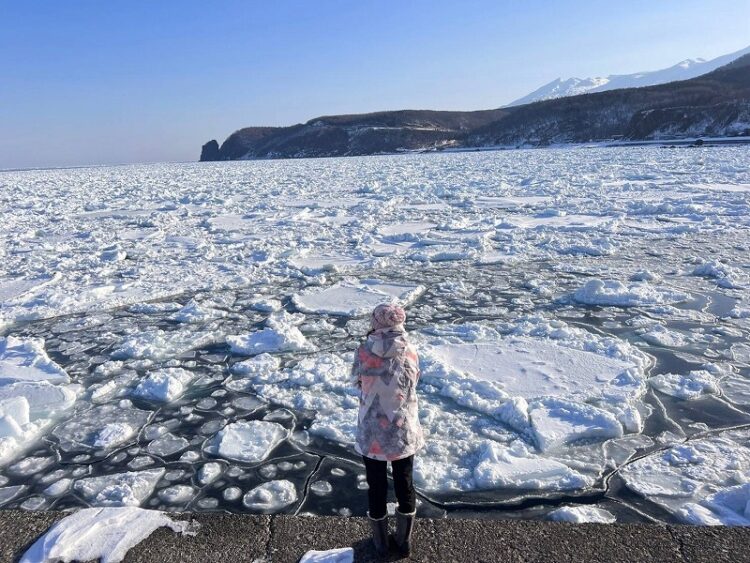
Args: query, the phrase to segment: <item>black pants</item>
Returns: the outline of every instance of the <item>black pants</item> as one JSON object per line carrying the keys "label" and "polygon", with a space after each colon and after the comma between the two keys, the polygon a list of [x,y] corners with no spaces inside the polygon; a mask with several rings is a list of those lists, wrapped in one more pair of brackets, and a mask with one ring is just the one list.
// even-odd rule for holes
{"label": "black pants", "polygon": [[[368,487],[369,514],[371,518],[379,519],[385,516],[387,512],[387,497],[388,491],[387,468],[387,462],[368,458],[363,456]],[[398,510],[402,513],[413,513],[416,508],[416,496],[412,476],[414,455],[391,462],[395,493],[398,503]]]}

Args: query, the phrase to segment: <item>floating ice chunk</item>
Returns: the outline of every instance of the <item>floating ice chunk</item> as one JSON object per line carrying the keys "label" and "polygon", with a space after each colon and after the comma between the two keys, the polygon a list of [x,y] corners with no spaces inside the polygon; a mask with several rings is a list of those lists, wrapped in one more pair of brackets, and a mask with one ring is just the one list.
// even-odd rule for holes
{"label": "floating ice chunk", "polygon": [[729,316],[733,318],[742,319],[750,319],[750,307],[744,307],[737,304],[731,311]]}
{"label": "floating ice chunk", "polygon": [[233,374],[245,376],[256,376],[277,371],[280,366],[280,361],[277,357],[267,353],[261,353],[253,358],[233,364],[231,370]]}
{"label": "floating ice chunk", "polygon": [[32,420],[39,418],[47,418],[51,415],[69,409],[75,401],[76,395],[72,389],[64,386],[53,385],[46,382],[19,382],[0,387],[0,400],[23,396],[29,404],[29,415]]}
{"label": "floating ice chunk", "polygon": [[360,281],[348,279],[322,290],[310,290],[293,296],[293,302],[298,309],[307,313],[325,313],[342,316],[361,316],[370,312],[378,304],[386,302],[396,302],[402,305],[407,305],[418,297],[425,289],[421,286],[384,283],[372,280]]}
{"label": "floating ice chunk", "polygon": [[242,492],[240,488],[236,487],[229,487],[223,491],[223,498],[227,501],[236,501],[242,496]]}
{"label": "floating ice chunk", "polygon": [[149,453],[163,457],[168,457],[177,453],[183,450],[189,446],[189,442],[186,438],[169,433],[168,433],[153,441],[147,446],[147,450]]}
{"label": "floating ice chunk", "polygon": [[174,486],[167,487],[159,491],[158,495],[160,499],[169,504],[183,504],[189,502],[195,495],[196,490],[192,487],[187,485],[172,485]]}
{"label": "floating ice chunk", "polygon": [[616,517],[610,512],[605,509],[594,506],[583,505],[579,506],[566,506],[558,508],[548,513],[547,519],[560,522],[583,523],[602,523],[607,524],[616,522]]}
{"label": "floating ice chunk", "polygon": [[28,549],[21,559],[21,563],[51,563],[59,561],[84,561],[99,560],[103,563],[116,563],[123,560],[129,550],[149,536],[156,528],[167,527],[178,533],[190,533],[191,528],[188,522],[182,521],[175,522],[165,514],[161,512],[131,507],[125,508],[92,508],[82,509],[65,517],[54,525]]}
{"label": "floating ice chunk", "polygon": [[[746,493],[734,487],[746,484],[750,478],[750,448],[746,447],[750,431],[743,429],[728,431],[676,445],[664,451],[655,452],[626,465],[620,472],[628,488],[647,498],[687,522],[695,522],[704,518],[706,523],[720,523],[709,518],[721,518],[721,509],[717,507],[725,502],[735,506],[735,499]],[[727,496],[723,497],[721,492],[726,492]],[[720,495],[712,500],[712,495]]]}
{"label": "floating ice chunk", "polygon": [[137,314],[152,314],[165,313],[179,311],[182,307],[179,303],[167,302],[161,302],[157,303],[143,303],[131,305],[128,309],[129,312]]}
{"label": "floating ice chunk", "polygon": [[64,385],[53,385],[45,381],[19,381],[8,385],[0,385],[0,466],[8,463],[26,449],[34,444],[58,415],[72,406],[76,398],[74,390]]}
{"label": "floating ice chunk", "polygon": [[243,505],[249,509],[266,513],[271,513],[276,512],[297,501],[297,490],[293,483],[287,480],[274,480],[262,484],[252,489],[243,497]]}
{"label": "floating ice chunk", "polygon": [[715,279],[720,287],[731,289],[741,289],[747,285],[747,276],[740,270],[716,260],[711,260],[703,263],[695,267],[691,274],[697,276],[706,277]]}
{"label": "floating ice chunk", "polygon": [[564,464],[554,460],[530,454],[526,450],[518,448],[509,448],[494,442],[485,442],[481,447],[479,454],[479,462],[473,470],[473,478],[478,488],[482,489],[503,488],[555,490],[559,491],[583,488],[593,484],[593,479],[577,472]]}
{"label": "floating ice chunk", "polygon": [[217,462],[209,462],[202,465],[198,472],[197,476],[198,482],[202,485],[206,485],[211,483],[219,477],[223,471],[223,465]]}
{"label": "floating ice chunk", "polygon": [[308,551],[304,554],[299,563],[353,563],[354,559],[354,549],[349,547],[322,551],[313,550]]}
{"label": "floating ice chunk", "polygon": [[229,336],[225,339],[234,353],[249,355],[261,354],[271,352],[285,352],[307,350],[313,348],[288,315],[284,313],[283,315],[276,315],[269,318],[266,323],[267,327],[259,331],[243,336]]}
{"label": "floating ice chunk", "polygon": [[552,202],[552,198],[543,196],[479,196],[469,202],[472,206],[485,209],[511,209],[521,207],[534,207]]}
{"label": "floating ice chunk", "polygon": [[613,306],[627,307],[632,306],[642,306],[683,302],[691,297],[686,293],[671,289],[655,287],[645,283],[639,283],[626,285],[618,281],[603,281],[599,279],[593,279],[573,293],[573,299],[577,302],[588,305]]}
{"label": "floating ice chunk", "polygon": [[44,491],[44,494],[48,496],[55,496],[53,497],[61,496],[67,493],[73,483],[73,480],[69,478],[64,478],[50,484]]}
{"label": "floating ice chunk", "polygon": [[662,325],[657,324],[648,328],[648,330],[640,334],[641,338],[648,343],[653,345],[667,347],[684,347],[690,342],[686,337],[677,331],[671,330]]}
{"label": "floating ice chunk", "polygon": [[281,425],[277,423],[257,420],[253,420],[245,422],[236,422],[227,425],[206,443],[205,449],[208,453],[232,460],[248,463],[258,463],[266,459],[272,450],[288,437],[289,432]]}
{"label": "floating ice chunk", "polygon": [[11,501],[22,493],[26,491],[27,487],[26,485],[14,485],[16,486],[0,487],[0,506],[6,504]]}
{"label": "floating ice chunk", "polygon": [[[609,385],[616,386],[622,374],[637,364],[595,353],[570,348],[552,340],[520,336],[470,342],[452,341],[422,347],[422,357],[443,367],[445,371],[467,376],[472,379],[497,383],[501,389],[510,395],[531,398],[547,395],[570,397],[593,396],[599,388]],[[486,390],[482,387],[476,390],[478,396]],[[442,373],[435,378],[443,377]]]}
{"label": "floating ice chunk", "polygon": [[122,408],[116,405],[107,404],[95,407],[79,414],[59,425],[53,431],[53,435],[58,439],[62,450],[68,452],[87,452],[94,449],[108,450],[118,446],[130,440],[149,419],[150,413],[146,411],[134,408]]}
{"label": "floating ice chunk", "polygon": [[218,331],[204,332],[197,332],[187,329],[168,332],[159,329],[141,332],[124,340],[112,354],[113,359],[148,359],[156,361],[160,361],[176,357],[189,351],[223,341],[223,337]]}
{"label": "floating ice chunk", "polygon": [[201,323],[206,322],[227,316],[226,311],[218,309],[199,303],[192,299],[191,301],[170,317],[176,322],[187,323]]}
{"label": "floating ice chunk", "polygon": [[150,373],[147,378],[141,381],[133,391],[134,396],[153,401],[172,402],[184,393],[188,385],[194,378],[193,373],[181,368],[165,368]]}
{"label": "floating ice chunk", "polygon": [[36,474],[48,467],[54,462],[55,458],[51,457],[35,456],[28,457],[8,467],[7,472],[13,475],[27,476]]}
{"label": "floating ice chunk", "polygon": [[135,434],[135,429],[127,423],[117,422],[105,424],[97,434],[93,444],[94,447],[108,449],[127,441]]}
{"label": "floating ice chunk", "polygon": [[639,270],[639,271],[630,276],[630,281],[651,282],[661,282],[661,276],[649,270]]}
{"label": "floating ice chunk", "polygon": [[678,511],[678,515],[685,521],[692,524],[707,525],[750,526],[750,482],[719,491],[702,500],[700,504],[688,503]]}
{"label": "floating ice chunk", "polygon": [[534,229],[553,229],[581,231],[587,231],[594,227],[596,227],[613,220],[613,217],[572,214],[568,214],[565,212],[551,209],[532,216],[518,214],[506,215],[504,219],[504,226],[511,228]]}
{"label": "floating ice chunk", "polygon": [[318,254],[306,252],[298,255],[290,260],[290,264],[309,275],[314,275],[325,272],[340,272],[350,270],[365,263],[364,259],[331,253],[325,254]]}
{"label": "floating ice chunk", "polygon": [[311,492],[318,496],[325,496],[330,494],[334,490],[330,482],[325,480],[318,480],[311,484],[309,488]]}
{"label": "floating ice chunk", "polygon": [[377,232],[383,236],[396,238],[405,235],[412,235],[421,233],[425,233],[437,227],[437,224],[428,222],[420,221],[422,222],[410,222],[396,223],[380,227]]}
{"label": "floating ice chunk", "polygon": [[254,300],[250,305],[251,308],[257,311],[268,313],[275,312],[281,310],[283,305],[279,300],[271,298],[262,298]]}
{"label": "floating ice chunk", "polygon": [[132,472],[128,472],[80,479],[74,483],[74,490],[93,506],[139,506],[152,494],[157,483],[166,472],[163,468]]}
{"label": "floating ice chunk", "polygon": [[65,384],[70,383],[70,378],[65,371],[48,357],[44,349],[44,341],[39,339],[21,339],[11,336],[4,338],[0,336],[0,383],[7,383],[18,381],[38,382],[43,381],[55,384]]}
{"label": "floating ice chunk", "polygon": [[687,400],[695,399],[707,394],[718,394],[720,389],[716,377],[707,371],[703,370],[692,371],[685,375],[676,374],[672,373],[656,375],[648,380],[651,386],[666,394],[682,399]]}

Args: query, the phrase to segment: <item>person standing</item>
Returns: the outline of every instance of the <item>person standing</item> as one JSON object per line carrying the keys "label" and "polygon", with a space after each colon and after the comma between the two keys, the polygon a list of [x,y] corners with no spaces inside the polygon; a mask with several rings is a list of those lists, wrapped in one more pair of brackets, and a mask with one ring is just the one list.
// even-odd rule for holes
{"label": "person standing", "polygon": [[398,503],[396,514],[396,532],[393,542],[400,555],[407,556],[411,553],[411,539],[416,511],[416,497],[412,474],[415,453],[425,444],[418,416],[417,383],[420,375],[418,355],[403,326],[407,316],[401,307],[384,303],[375,308],[371,317],[371,328],[356,353],[351,375],[360,392],[358,426],[354,449],[363,456],[368,486],[368,516],[371,526],[374,546],[379,555],[387,555],[391,542],[388,535],[387,502],[388,483],[387,476],[387,463],[391,463],[395,493]]}

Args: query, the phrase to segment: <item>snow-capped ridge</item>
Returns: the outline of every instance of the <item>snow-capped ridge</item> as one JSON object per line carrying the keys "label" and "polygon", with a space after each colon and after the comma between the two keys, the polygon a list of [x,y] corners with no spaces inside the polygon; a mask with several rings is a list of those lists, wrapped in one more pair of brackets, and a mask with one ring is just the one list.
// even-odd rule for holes
{"label": "snow-capped ridge", "polygon": [[709,60],[701,58],[689,58],[667,68],[651,71],[645,71],[628,74],[614,74],[603,77],[594,77],[582,78],[574,77],[566,79],[558,78],[540,87],[528,94],[509,103],[506,107],[517,106],[540,101],[623,88],[641,87],[662,84],[669,82],[689,79],[705,74],[725,65],[750,52],[750,46],[741,50]]}

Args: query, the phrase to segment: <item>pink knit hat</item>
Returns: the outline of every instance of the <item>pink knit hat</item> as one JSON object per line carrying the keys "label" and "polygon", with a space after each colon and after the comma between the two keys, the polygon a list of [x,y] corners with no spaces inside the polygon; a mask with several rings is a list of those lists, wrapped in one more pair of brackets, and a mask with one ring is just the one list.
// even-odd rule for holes
{"label": "pink knit hat", "polygon": [[390,327],[395,327],[403,324],[406,319],[405,311],[399,306],[391,304],[380,304],[373,311],[371,321],[372,330],[377,330]]}

